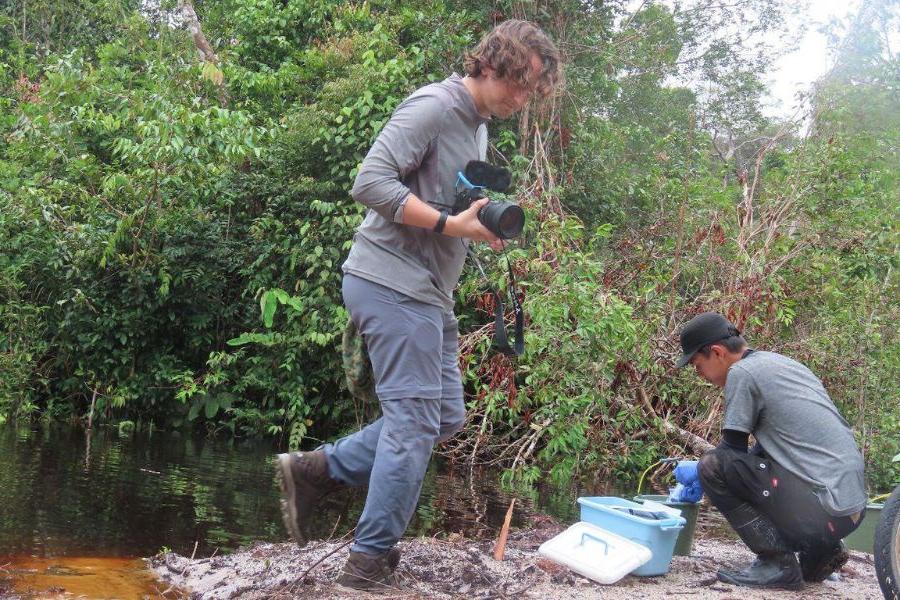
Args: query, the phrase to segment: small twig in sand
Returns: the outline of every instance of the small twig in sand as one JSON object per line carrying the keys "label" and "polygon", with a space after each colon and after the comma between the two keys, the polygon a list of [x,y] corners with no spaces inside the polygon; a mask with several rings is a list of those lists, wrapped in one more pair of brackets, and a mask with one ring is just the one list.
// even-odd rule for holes
{"label": "small twig in sand", "polygon": [[341,516],[339,516],[335,523],[333,528],[330,533],[328,537],[328,539],[332,539],[334,535],[334,534],[338,527],[341,521]]}
{"label": "small twig in sand", "polygon": [[320,564],[327,558],[342,549],[349,545],[353,540],[351,539],[336,547],[332,550],[324,555],[304,572],[297,580],[302,583],[303,581],[310,572]]}
{"label": "small twig in sand", "polygon": [[188,569],[191,563],[190,561],[193,561],[196,553],[199,541],[200,540],[196,540],[194,546],[191,556],[188,563],[186,564],[184,569],[181,574],[183,578]]}
{"label": "small twig in sand", "polygon": [[511,597],[519,596],[529,589],[534,586],[536,582],[532,581],[520,589],[509,592],[508,596]]}
{"label": "small twig in sand", "polygon": [[338,538],[329,538],[322,540],[316,545],[308,545],[304,547],[304,551],[310,552],[315,551],[332,543],[347,539],[348,538],[352,538],[355,532],[355,528]]}

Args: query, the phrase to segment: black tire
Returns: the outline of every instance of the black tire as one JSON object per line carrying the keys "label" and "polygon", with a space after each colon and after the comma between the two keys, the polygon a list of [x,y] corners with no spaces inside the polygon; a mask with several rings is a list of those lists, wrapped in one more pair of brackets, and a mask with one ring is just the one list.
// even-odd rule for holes
{"label": "black tire", "polygon": [[876,573],[884,598],[888,600],[900,600],[900,486],[897,486],[884,505],[874,538],[874,558]]}

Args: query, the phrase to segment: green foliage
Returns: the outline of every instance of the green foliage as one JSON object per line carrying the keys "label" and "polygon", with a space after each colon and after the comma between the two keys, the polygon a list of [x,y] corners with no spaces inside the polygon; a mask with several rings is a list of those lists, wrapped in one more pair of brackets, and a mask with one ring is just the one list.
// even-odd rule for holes
{"label": "green foliage", "polygon": [[388,46],[388,36],[379,25],[369,36],[368,48],[362,53],[362,63],[350,69],[345,79],[336,81],[323,89],[322,102],[334,101],[341,104],[339,111],[322,126],[313,142],[319,146],[324,154],[327,172],[333,179],[344,183],[344,188],[348,190],[356,174],[357,166],[399,102],[414,89],[414,77],[421,72],[425,60],[419,48],[414,46],[404,52]]}
{"label": "green foliage", "polygon": [[[0,26],[5,32],[0,35],[15,39],[17,47],[40,56],[45,56],[75,47],[92,51],[118,37],[120,24],[143,3],[139,0],[80,0],[76,2],[59,2],[52,0],[9,0],[0,7]],[[8,43],[13,40],[0,38]]]}
{"label": "green foliage", "polygon": [[[566,50],[568,90],[560,99],[531,107],[519,121],[492,124],[492,157],[513,167],[530,225],[522,241],[509,250],[528,317],[527,354],[516,362],[489,352],[490,299],[477,271],[466,272],[458,294],[470,422],[448,451],[509,467],[509,483],[632,475],[665,454],[689,453],[651,420],[642,398],[682,428],[715,437],[721,413],[721,395],[671,368],[677,324],[700,309],[723,309],[746,329],[754,344],[794,355],[819,373],[865,449],[870,485],[881,488],[898,478],[897,348],[897,137],[896,62],[877,33],[894,17],[886,5],[855,23],[854,43],[842,45],[834,71],[818,85],[811,134],[764,118],[762,79],[776,54],[753,51],[755,35],[784,29],[788,3],[767,0],[740,7],[702,2],[690,9],[648,2],[631,15],[620,2],[480,3],[432,0],[347,2],[316,0],[195,2],[197,13],[219,63],[200,63],[189,33],[174,26],[175,1],[93,0],[79,3],[11,2],[0,8],[0,410],[0,420],[32,416],[85,418],[94,401],[93,419],[127,423],[200,426],[236,435],[275,436],[293,448],[353,428],[361,411],[344,393],[337,341],[347,319],[340,295],[340,267],[364,210],[347,195],[360,161],[397,104],[414,88],[461,69],[461,57],[496,17],[527,17],[544,25]],[[486,259],[493,282],[505,285],[505,263]],[[729,38],[736,25],[748,35]]]}

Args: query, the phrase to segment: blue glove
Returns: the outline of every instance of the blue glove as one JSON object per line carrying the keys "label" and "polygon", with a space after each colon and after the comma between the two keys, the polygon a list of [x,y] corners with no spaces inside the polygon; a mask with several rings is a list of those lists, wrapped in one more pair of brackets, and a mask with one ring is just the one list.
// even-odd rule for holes
{"label": "blue glove", "polygon": [[702,488],[699,481],[686,486],[680,483],[670,490],[668,498],[668,502],[673,503],[694,503],[699,502],[703,494]]}
{"label": "blue glove", "polygon": [[702,498],[703,492],[698,473],[697,465],[697,461],[679,461],[675,469],[675,477],[678,484],[670,491],[669,502],[675,502],[696,503]]}
{"label": "blue glove", "polygon": [[703,495],[703,490],[700,481],[698,480],[685,487],[685,488],[681,495],[681,502],[696,503],[700,501]]}
{"label": "blue glove", "polygon": [[695,482],[699,484],[698,465],[698,461],[679,461],[674,470],[675,478],[677,482],[687,486]]}

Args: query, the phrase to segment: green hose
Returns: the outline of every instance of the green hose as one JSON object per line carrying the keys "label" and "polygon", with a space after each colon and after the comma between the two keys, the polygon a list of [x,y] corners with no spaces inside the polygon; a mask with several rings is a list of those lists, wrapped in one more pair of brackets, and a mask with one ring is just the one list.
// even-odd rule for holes
{"label": "green hose", "polygon": [[643,472],[640,477],[636,495],[640,495],[641,490],[644,479],[647,473],[652,469],[658,465],[664,463],[668,463],[677,462],[680,458],[663,458],[652,464],[646,469]]}

